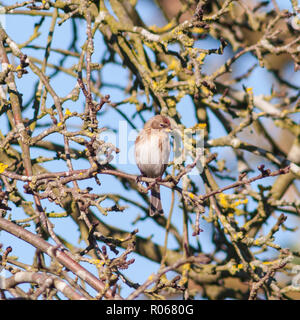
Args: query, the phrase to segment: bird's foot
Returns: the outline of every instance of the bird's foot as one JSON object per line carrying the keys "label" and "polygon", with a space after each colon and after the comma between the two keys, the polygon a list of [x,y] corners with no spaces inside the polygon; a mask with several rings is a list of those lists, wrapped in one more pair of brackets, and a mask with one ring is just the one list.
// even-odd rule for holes
{"label": "bird's foot", "polygon": [[138,183],[142,182],[142,178],[146,176],[142,174],[140,176],[139,174],[136,178],[136,183]]}
{"label": "bird's foot", "polygon": [[168,182],[170,182],[174,184],[175,185],[177,185],[179,181],[180,180],[176,179],[177,178],[171,175],[168,175],[165,180]]}
{"label": "bird's foot", "polygon": [[159,177],[154,178],[154,181],[150,183],[149,184],[147,188],[148,191],[154,187],[157,183],[162,181],[162,177],[161,176]]}

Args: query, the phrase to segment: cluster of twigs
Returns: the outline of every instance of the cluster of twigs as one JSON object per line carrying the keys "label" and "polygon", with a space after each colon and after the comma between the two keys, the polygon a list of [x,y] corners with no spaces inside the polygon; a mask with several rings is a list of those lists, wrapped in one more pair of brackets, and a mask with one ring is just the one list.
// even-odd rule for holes
{"label": "cluster of twigs", "polygon": [[[178,293],[185,299],[196,297],[198,292],[210,299],[230,297],[238,299],[274,298],[279,299],[291,298],[300,287],[276,280],[275,275],[281,272],[291,274],[299,251],[281,247],[275,240],[275,233],[289,228],[285,225],[287,217],[299,215],[299,202],[284,197],[292,187],[300,195],[295,182],[300,176],[300,160],[299,123],[295,120],[300,110],[299,87],[282,78],[281,74],[269,66],[271,59],[284,54],[297,71],[300,65],[299,44],[300,40],[296,20],[299,9],[291,0],[292,11],[280,10],[275,0],[271,8],[263,8],[271,3],[267,1],[255,6],[250,2],[229,0],[219,1],[181,1],[177,14],[170,17],[168,6],[158,5],[169,21],[164,27],[148,26],[142,20],[136,8],[136,1],[109,1],[113,14],[103,1],[75,0],[53,2],[46,0],[3,5],[2,11],[9,15],[27,15],[40,18],[29,40],[18,44],[4,27],[0,26],[0,55],[2,66],[0,81],[1,120],[7,119],[9,130],[0,136],[0,203],[1,257],[0,298],[53,299],[63,296],[69,299],[134,299],[142,295],[158,300]],[[195,130],[197,126],[186,128],[182,121],[179,105],[184,96],[190,96],[194,115],[198,125],[205,123],[205,145],[203,171],[198,173],[205,189],[200,192],[199,185],[191,174],[199,162],[194,140],[187,150],[193,160],[191,164],[184,162],[171,164],[166,178],[160,181],[127,173],[110,162],[121,151],[116,145],[100,139],[99,135],[107,130],[100,118],[111,108],[134,128],[136,115],[144,121],[148,113],[161,113],[171,117],[180,133],[185,129]],[[138,216],[133,223],[148,221],[148,197],[143,182],[158,183],[172,191],[172,202],[168,217],[155,217],[155,223],[166,229],[164,245],[160,245],[140,234],[137,229],[130,232],[105,223],[105,217],[112,212],[120,215],[129,206],[145,213],[144,217]],[[234,78],[232,69],[238,62],[242,66],[241,57],[251,53],[260,66],[271,69],[281,87],[273,90],[269,96],[255,95],[252,88],[237,89],[237,85],[249,78],[257,65]],[[123,270],[134,267],[133,252],[160,264],[160,269],[141,284],[126,276]],[[87,247],[77,247],[56,232],[53,220],[68,216],[79,226],[80,238],[85,241]],[[124,194],[92,192],[92,187],[80,188],[81,180],[106,188],[102,181],[103,174],[112,176],[138,197],[133,200]],[[12,256],[13,246],[5,242],[5,233],[9,233],[35,247],[34,261],[31,266]],[[128,72],[128,84],[118,84],[102,78],[102,72],[110,62],[120,67],[119,58]],[[56,29],[68,21],[73,28],[73,40],[68,49],[52,47]],[[215,250],[205,256],[201,251],[201,219],[213,225],[212,240]],[[293,138],[289,150],[282,148],[273,135],[274,128],[265,128],[263,119],[268,119],[275,126],[286,129]],[[210,73],[202,72],[206,57],[222,56],[229,45],[232,51],[231,57]],[[75,84],[64,98],[58,95],[54,82],[56,74],[75,78]],[[226,146],[231,148],[238,170],[227,175],[222,157]],[[29,102],[22,101],[22,90],[17,86],[16,77],[33,83],[35,89]],[[175,193],[179,195],[179,207],[183,217],[183,234],[171,222],[175,199]],[[51,20],[45,47],[34,44],[46,17]],[[209,109],[227,132],[223,137],[213,138]],[[102,34],[105,53],[100,61],[93,61],[97,31]],[[208,37],[217,38],[221,45],[217,48],[203,49],[196,42]],[[78,51],[78,19],[86,22],[86,38]],[[46,170],[43,164],[58,160],[64,162],[66,170]],[[254,137],[246,139],[245,133],[249,129],[258,129],[268,146]],[[32,158],[32,147],[52,152],[55,156]],[[121,91],[125,99],[117,101],[106,93],[112,87]],[[47,212],[44,199],[62,208],[62,213]],[[272,248],[277,256],[268,260],[260,259],[259,254]],[[168,233],[173,235],[178,245],[176,250],[168,249]],[[80,130],[70,130],[68,123],[73,120],[80,121]],[[21,207],[27,218],[17,219],[14,207]],[[62,56],[58,63],[50,63],[49,58],[54,52]],[[270,179],[274,182],[268,187],[259,184],[257,191],[253,184]],[[77,161],[88,160],[89,168],[77,169]],[[84,267],[84,262],[95,266],[95,275]],[[126,298],[120,290],[124,285],[132,291]],[[31,53],[32,49],[45,52],[42,59]],[[65,62],[69,56],[77,60],[70,68]],[[70,111],[65,105],[72,102],[76,103],[76,111]],[[62,137],[62,144],[50,140],[55,134]],[[170,280],[165,275],[171,270],[179,274]],[[34,284],[27,292],[21,287],[24,282]],[[122,106],[134,106],[134,112],[124,112]],[[23,116],[31,107],[33,111],[29,120]],[[258,163],[248,157],[246,151],[258,157]],[[45,130],[38,128],[44,119],[47,123]],[[45,262],[45,254],[51,258],[51,266]],[[86,289],[86,283],[95,290],[95,294]],[[81,113],[80,96],[85,100]],[[271,223],[273,227],[265,232],[265,226]],[[35,225],[36,233],[26,228]],[[104,205],[108,199],[114,203],[110,206]],[[173,49],[172,43],[178,44],[180,49]],[[234,182],[227,183],[235,175]],[[191,244],[196,239],[197,247]]]}

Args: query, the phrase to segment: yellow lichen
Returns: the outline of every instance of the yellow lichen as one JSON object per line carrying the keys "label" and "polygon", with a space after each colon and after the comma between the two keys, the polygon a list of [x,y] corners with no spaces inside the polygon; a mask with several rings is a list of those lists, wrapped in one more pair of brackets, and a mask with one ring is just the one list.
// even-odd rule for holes
{"label": "yellow lichen", "polygon": [[195,86],[195,80],[193,79],[188,79],[188,84],[190,88],[191,88]]}
{"label": "yellow lichen", "polygon": [[203,28],[195,27],[191,29],[191,32],[201,34],[205,32],[205,29]]}
{"label": "yellow lichen", "polygon": [[159,27],[155,25],[150,26],[149,29],[150,30],[154,32],[161,33],[165,32],[169,30],[175,26],[173,19],[172,21],[168,23],[162,27]]}
{"label": "yellow lichen", "polygon": [[264,265],[268,265],[274,263],[271,261],[264,261],[263,263]]}
{"label": "yellow lichen", "polygon": [[220,193],[219,196],[219,201],[221,206],[226,209],[230,209],[237,210],[237,206],[238,206],[242,204],[246,204],[248,203],[248,199],[240,200],[234,201],[236,202],[231,201],[229,196],[223,193]]}
{"label": "yellow lichen", "polygon": [[213,95],[213,94],[206,86],[202,85],[201,84],[201,89],[204,94],[204,95],[209,96]]}
{"label": "yellow lichen", "polygon": [[224,208],[228,208],[230,204],[228,203],[226,195],[224,193],[220,193],[219,195],[219,199],[220,205]]}
{"label": "yellow lichen", "polygon": [[173,58],[170,63],[168,67],[169,67],[169,69],[177,71],[180,69],[180,63],[177,59]]}
{"label": "yellow lichen", "polygon": [[181,286],[185,285],[187,283],[188,279],[187,277],[182,277],[178,284]]}
{"label": "yellow lichen", "polygon": [[254,245],[259,245],[260,242],[257,238],[254,242]]}
{"label": "yellow lichen", "polygon": [[165,284],[169,281],[168,280],[165,274],[163,274],[160,278],[160,282]]}
{"label": "yellow lichen", "polygon": [[206,123],[198,123],[197,125],[196,123],[195,129],[205,129],[207,125]]}
{"label": "yellow lichen", "polygon": [[177,113],[176,108],[174,107],[172,107],[168,109],[168,114],[170,117],[174,117]]}
{"label": "yellow lichen", "polygon": [[1,163],[0,164],[0,173],[3,173],[8,166],[8,165]]}
{"label": "yellow lichen", "polygon": [[152,281],[154,277],[154,274],[151,274],[148,278],[149,281]]}
{"label": "yellow lichen", "polygon": [[71,115],[72,114],[70,110],[67,108],[65,112],[65,115]]}
{"label": "yellow lichen", "polygon": [[167,102],[168,106],[171,107],[175,107],[176,105],[176,103],[173,99],[169,98],[168,97]]}
{"label": "yellow lichen", "polygon": [[152,81],[152,86],[154,90],[158,87],[158,85],[156,81]]}
{"label": "yellow lichen", "polygon": [[190,193],[188,194],[191,199],[193,200],[195,196],[193,193]]}
{"label": "yellow lichen", "polygon": [[200,54],[197,58],[196,60],[201,64],[203,64],[203,62],[206,56],[206,53],[200,53]]}
{"label": "yellow lichen", "polygon": [[189,263],[185,264],[184,264],[182,268],[182,273],[185,272],[186,272],[190,271],[191,267]]}

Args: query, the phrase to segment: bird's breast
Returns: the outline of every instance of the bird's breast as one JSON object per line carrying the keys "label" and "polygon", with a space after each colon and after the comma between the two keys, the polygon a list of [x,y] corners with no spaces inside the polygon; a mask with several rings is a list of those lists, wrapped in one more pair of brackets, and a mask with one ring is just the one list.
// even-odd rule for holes
{"label": "bird's breast", "polygon": [[149,177],[157,177],[162,175],[167,165],[169,160],[170,148],[170,144],[168,134],[164,132],[157,131],[152,130],[150,131],[145,131],[141,132],[136,141],[135,146],[135,154],[136,162],[138,166],[142,173]]}

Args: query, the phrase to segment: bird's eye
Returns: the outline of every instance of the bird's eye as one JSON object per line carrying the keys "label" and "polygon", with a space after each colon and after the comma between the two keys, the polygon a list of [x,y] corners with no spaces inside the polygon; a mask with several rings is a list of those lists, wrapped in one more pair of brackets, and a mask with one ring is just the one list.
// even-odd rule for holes
{"label": "bird's eye", "polygon": [[160,127],[164,127],[166,125],[164,123],[160,123]]}

